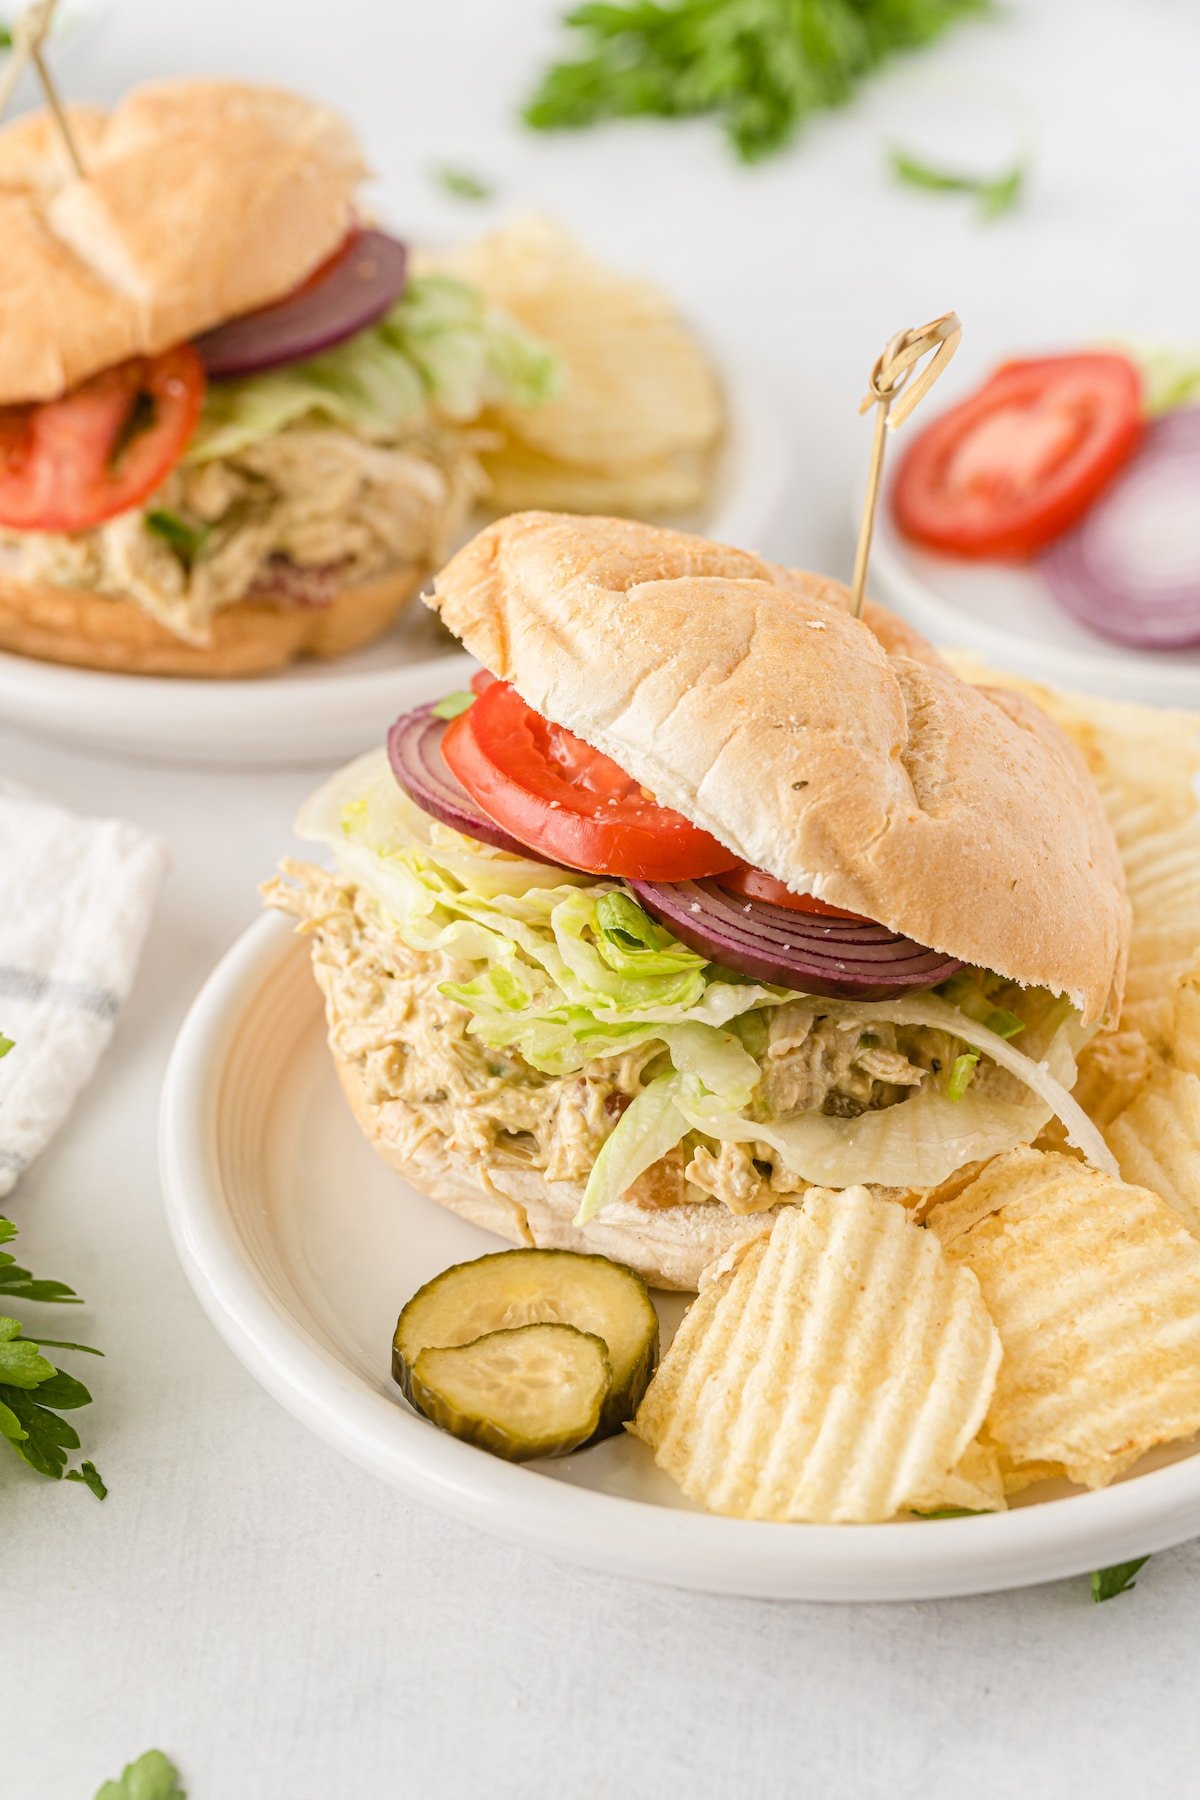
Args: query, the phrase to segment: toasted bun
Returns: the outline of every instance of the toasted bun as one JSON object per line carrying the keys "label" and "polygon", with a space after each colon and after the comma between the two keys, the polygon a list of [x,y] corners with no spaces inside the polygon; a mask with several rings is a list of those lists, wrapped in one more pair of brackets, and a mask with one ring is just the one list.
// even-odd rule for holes
{"label": "toasted bun", "polygon": [[353,135],[336,114],[286,91],[215,80],[161,82],[134,90],[109,115],[92,106],[70,109],[88,177],[79,181],[46,114],[27,115],[0,131],[0,234],[4,263],[0,294],[0,403],[51,399],[89,376],[136,353],[153,354],[238,314],[269,304],[300,283],[336,248],[351,223],[354,191],[366,172]]}
{"label": "toasted bun", "polygon": [[627,1264],[656,1287],[695,1292],[703,1271],[718,1258],[768,1229],[775,1211],[737,1216],[721,1203],[703,1198],[664,1207],[641,1206],[626,1199],[613,1202],[582,1228],[572,1223],[583,1195],[583,1182],[554,1180],[499,1153],[482,1157],[453,1150],[414,1108],[395,1098],[381,1106],[369,1099],[358,1066],[333,1052],[340,1080],[356,1120],[378,1154],[414,1188],[470,1222],[517,1245],[596,1252]]}
{"label": "toasted bun", "polygon": [[0,577],[0,649],[42,660],[113,672],[162,676],[227,677],[262,675],[303,657],[326,658],[341,656],[379,637],[416,593],[428,571],[422,566],[403,566],[345,588],[328,605],[307,607],[275,604],[268,599],[238,602],[214,614],[211,641],[200,646],[183,641],[133,601],[47,584],[31,585]]}
{"label": "toasted bun", "polygon": [[529,513],[505,518],[478,534],[440,573],[429,603],[476,657],[539,711],[614,759],[656,797],[789,886],[869,917],[938,951],[1069,997],[1089,1021],[1117,1010],[1123,983],[1130,920],[1121,867],[1097,791],[1076,749],[1033,704],[1006,690],[969,688],[917,635],[876,607],[855,621],[841,585],[679,532],[610,519]]}

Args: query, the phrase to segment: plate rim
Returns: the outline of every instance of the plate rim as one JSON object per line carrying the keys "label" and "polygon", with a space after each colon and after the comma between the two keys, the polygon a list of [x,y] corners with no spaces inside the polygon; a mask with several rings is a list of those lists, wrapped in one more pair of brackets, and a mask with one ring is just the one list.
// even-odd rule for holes
{"label": "plate rim", "polygon": [[752,1522],[686,1511],[558,1481],[497,1459],[447,1436],[367,1384],[291,1320],[250,1266],[223,1194],[216,1157],[220,1077],[238,1027],[285,962],[307,963],[306,948],[286,920],[268,915],[248,927],[222,957],[193,1001],[176,1040],[165,1076],[159,1116],[159,1164],[169,1231],[190,1285],[220,1335],[253,1377],[300,1422],[351,1460],[416,1498],[503,1539],[604,1572],[689,1589],[754,1597],[866,1602],[927,1599],[991,1592],[1063,1578],[1172,1546],[1200,1532],[1200,1453],[1107,1488],[992,1515],[938,1521],[937,1539],[915,1521],[859,1527]]}

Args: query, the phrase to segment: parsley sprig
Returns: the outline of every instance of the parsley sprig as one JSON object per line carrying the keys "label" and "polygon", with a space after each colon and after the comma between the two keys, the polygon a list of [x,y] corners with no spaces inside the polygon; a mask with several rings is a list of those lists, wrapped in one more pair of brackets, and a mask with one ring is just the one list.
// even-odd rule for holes
{"label": "parsley sprig", "polygon": [[151,1749],[126,1766],[118,1777],[104,1782],[94,1800],[186,1800],[177,1769],[159,1749]]}
{"label": "parsley sprig", "polygon": [[590,0],[567,14],[564,23],[581,40],[582,55],[549,67],[524,110],[525,121],[536,129],[578,128],[617,117],[713,115],[720,120],[741,160],[755,162],[781,149],[813,113],[847,103],[862,80],[893,55],[929,43],[958,18],[988,11],[988,0]]}
{"label": "parsley sprig", "polygon": [[1130,1590],[1136,1585],[1135,1577],[1149,1559],[1147,1555],[1091,1573],[1091,1594],[1093,1602],[1100,1603],[1116,1597]]}
{"label": "parsley sprig", "polygon": [[890,166],[897,181],[926,191],[967,195],[976,198],[980,219],[992,219],[1016,207],[1024,188],[1026,169],[1023,161],[1017,161],[1008,169],[993,176],[979,176],[935,166],[898,147],[890,151]]}
{"label": "parsley sprig", "polygon": [[[72,1424],[60,1415],[91,1403],[91,1394],[81,1381],[59,1368],[45,1353],[48,1348],[100,1356],[92,1347],[71,1341],[27,1337],[21,1321],[0,1311],[0,1438],[33,1469],[46,1477],[80,1482],[101,1500],[107,1490],[93,1462],[85,1461],[77,1468],[68,1468],[70,1453],[80,1448],[80,1437]],[[17,1237],[16,1226],[0,1216],[0,1301],[21,1300],[44,1304],[80,1304],[79,1296],[62,1281],[35,1277],[2,1247]]]}

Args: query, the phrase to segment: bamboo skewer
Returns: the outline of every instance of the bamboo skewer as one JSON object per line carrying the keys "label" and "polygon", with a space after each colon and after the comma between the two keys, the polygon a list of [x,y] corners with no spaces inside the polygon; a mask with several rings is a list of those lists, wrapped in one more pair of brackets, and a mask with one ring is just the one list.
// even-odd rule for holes
{"label": "bamboo skewer", "polygon": [[12,52],[0,81],[0,117],[7,108],[26,68],[32,64],[76,174],[83,180],[86,172],[67,114],[45,56],[43,46],[51,25],[58,0],[35,0],[14,23]]}
{"label": "bamboo skewer", "polygon": [[[853,616],[861,617],[872,538],[885,457],[887,432],[903,424],[947,365],[960,341],[962,328],[956,313],[950,312],[921,327],[895,333],[870,371],[869,388],[859,407],[860,414],[876,407],[870,461],[854,565],[851,591]],[[908,386],[918,363],[932,351],[931,360]]]}

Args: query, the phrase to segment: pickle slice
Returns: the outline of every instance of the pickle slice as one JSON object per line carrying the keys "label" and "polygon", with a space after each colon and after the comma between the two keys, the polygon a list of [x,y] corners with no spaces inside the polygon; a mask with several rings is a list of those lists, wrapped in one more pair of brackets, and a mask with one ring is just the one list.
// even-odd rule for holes
{"label": "pickle slice", "polygon": [[599,1337],[607,1347],[613,1378],[595,1434],[598,1439],[614,1434],[635,1414],[658,1360],[659,1322],[646,1285],[633,1271],[602,1256],[569,1251],[514,1249],[493,1253],[448,1269],[423,1286],[401,1311],[393,1342],[393,1375],[412,1402],[412,1373],[419,1354],[428,1347],[448,1348],[464,1345],[488,1333],[529,1324],[562,1323]]}
{"label": "pickle slice", "polygon": [[591,1438],[597,1429],[613,1373],[603,1340],[565,1324],[537,1323],[487,1333],[462,1346],[423,1348],[412,1371],[412,1397],[419,1410],[443,1430],[513,1462],[567,1454]]}

